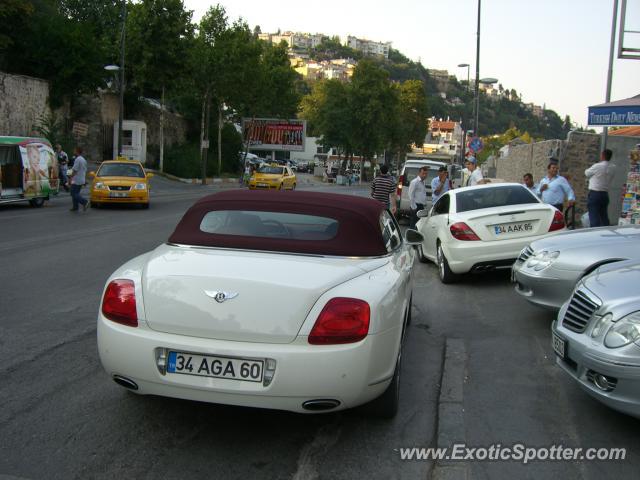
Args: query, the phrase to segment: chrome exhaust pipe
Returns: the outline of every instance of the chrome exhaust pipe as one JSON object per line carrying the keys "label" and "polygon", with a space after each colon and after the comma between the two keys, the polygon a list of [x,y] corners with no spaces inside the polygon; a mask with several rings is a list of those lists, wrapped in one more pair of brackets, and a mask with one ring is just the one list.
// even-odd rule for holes
{"label": "chrome exhaust pipe", "polygon": [[303,402],[302,406],[305,410],[314,411],[324,411],[334,409],[340,405],[340,401],[333,399],[316,399],[314,400],[310,400]]}
{"label": "chrome exhaust pipe", "polygon": [[139,388],[137,384],[133,381],[125,377],[118,375],[113,375],[113,380],[118,384],[128,389],[136,391]]}

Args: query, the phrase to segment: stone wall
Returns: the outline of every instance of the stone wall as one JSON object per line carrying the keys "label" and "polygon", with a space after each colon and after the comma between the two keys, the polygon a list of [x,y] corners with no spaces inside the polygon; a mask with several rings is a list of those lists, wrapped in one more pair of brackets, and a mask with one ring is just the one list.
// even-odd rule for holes
{"label": "stone wall", "polygon": [[[510,147],[508,155],[496,160],[496,177],[509,181],[522,182],[522,176],[526,173],[532,173],[536,184],[546,173],[549,157],[553,156],[559,159],[561,175],[565,176],[569,181],[576,195],[576,214],[578,218],[586,209],[588,183],[583,171],[599,160],[602,138],[600,134],[577,132],[570,132],[566,140],[551,140]],[[629,152],[639,140],[635,137],[609,136],[607,147],[613,150],[612,164],[616,165],[616,174],[611,185],[609,215],[613,224],[621,212],[621,189],[629,169]]]}
{"label": "stone wall", "polygon": [[0,135],[10,136],[28,136],[35,135],[34,128],[40,117],[51,113],[48,103],[49,93],[49,87],[47,82],[40,79],[18,75],[12,75],[0,72]]}

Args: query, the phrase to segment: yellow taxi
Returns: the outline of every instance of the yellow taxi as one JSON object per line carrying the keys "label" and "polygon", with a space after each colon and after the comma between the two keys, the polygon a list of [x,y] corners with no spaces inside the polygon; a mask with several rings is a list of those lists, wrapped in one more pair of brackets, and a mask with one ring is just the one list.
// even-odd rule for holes
{"label": "yellow taxi", "polygon": [[104,204],[137,204],[144,208],[149,208],[149,180],[154,174],[145,172],[141,162],[126,160],[114,160],[112,161],[104,161],[100,166],[97,172],[89,172],[89,176],[93,178],[90,191],[91,207],[98,207]]}
{"label": "yellow taxi", "polygon": [[260,166],[250,177],[248,185],[249,189],[271,189],[282,190],[287,189],[294,190],[296,187],[296,176],[293,172],[290,167],[276,164]]}

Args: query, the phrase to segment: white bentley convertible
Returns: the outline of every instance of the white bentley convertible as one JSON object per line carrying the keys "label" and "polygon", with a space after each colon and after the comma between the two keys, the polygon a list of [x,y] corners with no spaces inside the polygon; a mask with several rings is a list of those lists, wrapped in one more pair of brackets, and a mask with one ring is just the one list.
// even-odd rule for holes
{"label": "white bentley convertible", "polygon": [[235,190],[204,197],[188,210],[167,243],[120,266],[106,282],[98,319],[98,349],[104,369],[116,383],[139,394],[151,394],[209,402],[304,412],[334,411],[368,403],[374,413],[388,418],[397,412],[403,338],[410,319],[414,249],[423,236],[411,229],[402,237],[394,217],[376,200],[352,196],[303,192],[271,192]]}
{"label": "white bentley convertible", "polygon": [[423,210],[417,213],[420,218],[416,228],[423,234],[424,240],[418,248],[420,261],[432,260],[437,264],[440,278],[443,283],[455,281],[461,274],[511,267],[523,248],[532,241],[550,233],[562,230],[566,227],[562,213],[552,206],[543,203],[525,187],[519,184],[506,183],[493,185],[489,184],[450,190],[440,197],[430,211]]}

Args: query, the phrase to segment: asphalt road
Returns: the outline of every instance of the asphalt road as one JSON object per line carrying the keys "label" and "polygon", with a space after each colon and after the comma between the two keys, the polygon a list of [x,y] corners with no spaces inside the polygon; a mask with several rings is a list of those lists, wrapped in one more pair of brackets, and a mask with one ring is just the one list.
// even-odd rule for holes
{"label": "asphalt road", "polygon": [[[438,281],[434,265],[415,265],[413,322],[408,335],[403,365],[400,414],[392,421],[372,420],[359,410],[310,416],[132,395],[111,381],[102,369],[96,352],[95,323],[104,281],[117,266],[165,241],[186,209],[201,196],[217,188],[182,184],[154,177],[151,209],[109,208],[71,214],[69,196],[59,196],[40,209],[18,204],[0,207],[0,433],[0,476],[31,478],[162,478],[281,479],[427,478],[440,475],[432,461],[401,461],[399,448],[436,446],[439,432],[438,406],[446,340],[460,339],[465,347],[464,366],[460,371],[464,391],[461,440],[470,446],[508,445],[519,442],[530,446],[627,447],[627,460],[615,462],[535,462],[526,466],[516,462],[458,462],[452,467],[469,478],[627,478],[637,475],[640,457],[637,435],[640,422],[605,408],[578,389],[553,365],[549,328],[552,316],[527,304],[513,293],[506,274],[477,275],[457,285],[445,286]],[[367,187],[320,186],[312,182],[299,182],[299,188],[367,195]]]}

